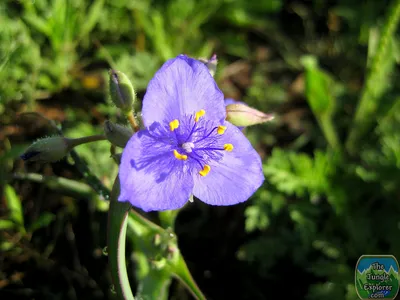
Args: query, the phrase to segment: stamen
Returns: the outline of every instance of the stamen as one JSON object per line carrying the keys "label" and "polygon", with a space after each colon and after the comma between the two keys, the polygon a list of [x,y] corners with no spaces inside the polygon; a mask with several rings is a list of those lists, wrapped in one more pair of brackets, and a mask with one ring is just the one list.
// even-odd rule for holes
{"label": "stamen", "polygon": [[210,166],[206,164],[200,172],[199,170],[199,174],[204,177],[205,176],[209,173],[211,168],[210,167]]}
{"label": "stamen", "polygon": [[232,144],[224,144],[224,150],[230,152],[232,151],[234,147],[233,146]]}
{"label": "stamen", "polygon": [[173,150],[173,153],[176,159],[181,160],[187,160],[188,156],[187,158],[187,155],[183,155],[178,152],[177,150]]}
{"label": "stamen", "polygon": [[220,125],[219,127],[218,125],[217,133],[221,135],[224,134],[225,131],[227,127],[225,126]]}
{"label": "stamen", "polygon": [[173,131],[179,127],[179,120],[176,119],[174,120],[169,123],[170,131]]}
{"label": "stamen", "polygon": [[201,117],[205,115],[205,110],[201,109],[200,111],[196,112],[195,117],[195,122],[198,122],[200,118]]}

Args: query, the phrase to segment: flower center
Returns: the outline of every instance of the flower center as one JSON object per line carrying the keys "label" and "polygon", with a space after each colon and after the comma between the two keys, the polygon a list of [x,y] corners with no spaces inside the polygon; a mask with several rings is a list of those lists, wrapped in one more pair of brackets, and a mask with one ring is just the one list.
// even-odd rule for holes
{"label": "flower center", "polygon": [[[202,168],[197,172],[202,176],[206,176],[210,172],[211,168],[209,164],[211,160],[220,160],[223,156],[225,151],[230,152],[235,148],[232,144],[225,144],[221,143],[221,137],[226,131],[227,127],[222,125],[216,126],[214,122],[208,121],[201,118],[207,113],[203,108],[200,111],[196,112],[194,116],[190,116],[189,121],[184,123],[185,119],[180,121],[176,119],[171,121],[169,124],[170,131],[174,133],[177,140],[177,144],[178,148],[173,150],[174,157],[178,160],[193,162]],[[214,126],[210,126],[211,123]]]}
{"label": "flower center", "polygon": [[182,144],[182,149],[184,149],[187,153],[191,153],[193,149],[195,146],[193,142],[186,142]]}

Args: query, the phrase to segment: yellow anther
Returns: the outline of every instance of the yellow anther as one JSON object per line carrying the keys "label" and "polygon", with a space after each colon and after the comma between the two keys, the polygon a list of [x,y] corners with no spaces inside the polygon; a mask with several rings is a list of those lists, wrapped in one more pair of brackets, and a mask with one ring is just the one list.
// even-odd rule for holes
{"label": "yellow anther", "polygon": [[173,150],[173,153],[176,159],[177,158],[179,160],[187,160],[188,156],[187,158],[187,155],[181,154],[176,150]]}
{"label": "yellow anther", "polygon": [[199,122],[198,121],[200,118],[201,117],[205,115],[205,110],[201,109],[200,111],[196,112],[195,117],[195,122]]}
{"label": "yellow anther", "polygon": [[209,165],[204,165],[204,167],[200,172],[199,170],[199,174],[202,176],[205,176],[209,173],[211,169]]}
{"label": "yellow anther", "polygon": [[232,144],[224,144],[224,150],[230,152],[232,151],[234,147],[233,146]]}
{"label": "yellow anther", "polygon": [[217,132],[217,133],[221,135],[224,134],[225,131],[227,127],[225,126],[220,125],[219,127],[218,125]]}
{"label": "yellow anther", "polygon": [[169,123],[170,131],[173,131],[179,127],[179,120],[176,119],[174,120]]}

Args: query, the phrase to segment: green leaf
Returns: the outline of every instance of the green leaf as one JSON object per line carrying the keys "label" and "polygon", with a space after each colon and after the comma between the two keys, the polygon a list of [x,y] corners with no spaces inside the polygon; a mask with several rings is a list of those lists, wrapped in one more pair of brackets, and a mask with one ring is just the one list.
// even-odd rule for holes
{"label": "green leaf", "polygon": [[287,195],[295,195],[300,198],[307,195],[310,199],[323,195],[328,196],[332,194],[331,177],[334,173],[339,157],[333,154],[316,150],[313,157],[303,153],[297,153],[293,151],[285,151],[276,147],[272,153],[267,162],[263,167],[264,173],[269,180],[269,182],[275,186],[277,190]]}
{"label": "green leaf", "polygon": [[336,103],[336,99],[335,95],[336,85],[334,81],[330,76],[330,75],[319,68],[316,58],[312,56],[303,56],[302,61],[305,68],[305,93],[309,104],[320,126],[329,145],[333,148],[339,150],[339,141],[335,127],[332,118],[335,111]]}
{"label": "green leaf", "polygon": [[[271,184],[275,185],[278,190],[288,195],[292,195],[294,194],[300,197],[304,195],[307,186],[304,180],[304,176],[300,176],[292,169],[296,166],[296,170],[303,170],[302,165],[309,165],[308,160],[310,159],[302,153],[297,155],[293,152],[286,152],[279,148],[275,148],[272,153],[267,162],[267,164],[263,166],[264,173],[271,183]],[[308,170],[305,167],[304,170]]]}
{"label": "green leaf", "polygon": [[152,35],[154,40],[154,45],[158,52],[158,54],[163,60],[167,60],[173,57],[174,55],[173,50],[171,46],[168,41],[168,37],[165,26],[165,21],[162,13],[158,11],[154,11],[151,16],[151,21],[152,19],[154,31]]}
{"label": "green leaf", "polygon": [[98,0],[92,4],[89,10],[85,19],[85,21],[80,29],[80,33],[79,38],[81,38],[89,34],[97,23],[101,15],[101,13],[103,9],[104,4],[104,0]]}
{"label": "green leaf", "polygon": [[323,240],[314,240],[312,244],[315,249],[319,250],[325,255],[330,258],[335,259],[339,259],[340,254],[340,249],[339,249],[333,244],[327,241]]}
{"label": "green leaf", "polygon": [[206,299],[194,280],[191,275],[185,261],[183,257],[179,252],[176,259],[175,263],[171,268],[172,271],[175,275],[181,282],[185,284],[188,289],[192,294],[194,296],[199,300],[201,300]]}
{"label": "green leaf", "polygon": [[[136,271],[136,277],[138,280],[138,289],[137,298],[144,299],[167,299],[168,295],[168,289],[171,282],[171,277],[174,276],[183,283],[195,298],[200,299],[206,299],[193,279],[181,254],[177,245],[176,237],[171,228],[171,220],[166,221],[163,215],[165,225],[170,228],[164,229],[146,219],[138,213],[131,209],[129,216],[129,237],[132,241],[135,249]],[[165,212],[170,217],[176,215],[177,212]]]}
{"label": "green leaf", "polygon": [[10,216],[9,218],[17,225],[18,225],[20,230],[25,233],[23,211],[21,202],[15,191],[13,187],[7,184],[5,187],[5,197],[9,212]]}
{"label": "green leaf", "polygon": [[51,37],[53,44],[56,49],[61,49],[59,48],[63,43],[71,41],[68,35],[70,29],[67,23],[67,17],[68,7],[71,3],[69,1],[59,0],[54,0],[52,3],[52,14],[50,20],[51,25],[52,23],[52,32]]}
{"label": "green leaf", "polygon": [[52,29],[47,21],[41,18],[36,15],[32,14],[28,14],[23,17],[26,22],[38,31],[45,35],[47,37],[51,37],[52,33]]}
{"label": "green leaf", "polygon": [[[172,279],[171,277],[171,273],[165,268],[158,269],[153,267],[149,269],[147,274],[143,279],[139,281],[138,287],[138,291],[136,295],[136,299],[151,299],[168,300],[168,294],[170,284]],[[149,259],[144,256],[147,261]]]}
{"label": "green leaf", "polygon": [[13,247],[14,249],[15,244],[11,242],[5,241],[3,242],[1,242],[0,245],[0,250],[3,251],[8,251],[12,249]]}
{"label": "green leaf", "polygon": [[260,208],[262,207],[254,206],[249,206],[245,211],[246,220],[245,224],[245,228],[247,232],[251,232],[258,229],[264,229],[268,227],[270,221],[267,214]]}
{"label": "green leaf", "polygon": [[173,245],[175,236],[171,231],[167,231],[144,218],[138,213],[133,210],[130,211],[128,225],[128,237],[132,242],[135,249],[134,256],[136,265],[135,272],[136,278],[138,282],[138,286],[136,298],[141,299],[157,299],[164,300],[168,299],[168,291],[172,277],[171,271],[168,264],[168,260],[167,256],[169,255],[168,249]]}
{"label": "green leaf", "polygon": [[42,228],[46,227],[55,219],[55,215],[47,212],[46,212],[42,214],[41,214],[38,219],[31,224],[29,228],[29,232],[33,233],[35,231]]}
{"label": "green leaf", "polygon": [[4,230],[11,229],[15,227],[15,223],[10,220],[0,220],[0,230]]}
{"label": "green leaf", "polygon": [[332,93],[333,87],[333,81],[326,72],[319,69],[317,61],[315,57],[311,56],[306,56],[302,58],[302,62],[305,68],[306,72],[305,91],[308,102],[315,115],[318,116],[324,114],[332,114],[335,106],[335,99]]}
{"label": "green leaf", "polygon": [[[159,212],[159,216],[161,225],[163,228],[169,228],[174,229],[175,220],[180,210],[178,209],[176,210],[171,210],[163,211]],[[191,201],[193,201],[193,196],[190,196]]]}

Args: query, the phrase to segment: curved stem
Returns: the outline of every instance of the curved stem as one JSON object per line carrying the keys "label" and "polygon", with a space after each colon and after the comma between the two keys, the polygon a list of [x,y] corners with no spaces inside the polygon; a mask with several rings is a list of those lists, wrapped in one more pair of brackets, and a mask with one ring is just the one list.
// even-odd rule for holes
{"label": "curved stem", "polygon": [[126,300],[135,300],[131,289],[126,267],[125,255],[126,239],[126,235],[130,205],[129,203],[118,202],[117,198],[120,190],[120,184],[117,176],[111,194],[108,225],[108,252],[110,269],[115,290],[120,298]]}

